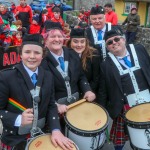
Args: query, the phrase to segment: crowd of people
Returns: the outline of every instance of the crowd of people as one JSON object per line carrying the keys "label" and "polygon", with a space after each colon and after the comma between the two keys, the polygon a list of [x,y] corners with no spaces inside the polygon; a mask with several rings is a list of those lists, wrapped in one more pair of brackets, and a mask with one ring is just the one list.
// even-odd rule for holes
{"label": "crowd of people", "polygon": [[[125,122],[122,117],[124,112],[136,105],[141,103],[140,97],[143,97],[144,92],[148,93],[146,99],[142,100],[142,104],[150,98],[149,89],[150,82],[149,77],[150,73],[148,69],[150,64],[149,57],[143,45],[133,45],[133,41],[126,41],[124,33],[117,25],[118,19],[116,14],[112,9],[110,2],[103,7],[98,5],[92,7],[90,11],[85,11],[83,7],[78,15],[79,21],[78,26],[72,28],[62,19],[62,11],[58,4],[45,9],[41,12],[31,10],[31,6],[27,5],[26,0],[20,0],[20,6],[12,5],[11,13],[4,4],[0,4],[0,44],[6,51],[9,46],[18,46],[21,59],[21,63],[17,64],[12,68],[0,71],[0,118],[3,124],[3,132],[1,140],[1,146],[3,150],[21,150],[25,149],[26,144],[32,130],[33,125],[40,126],[38,120],[47,120],[42,122],[43,126],[41,128],[43,131],[52,133],[51,140],[55,147],[59,146],[65,150],[71,150],[73,147],[73,141],[64,136],[65,124],[63,116],[68,110],[67,106],[83,98],[90,102],[95,102],[104,107],[108,111],[109,115],[113,120],[113,124],[110,133],[110,139],[113,143],[116,150],[122,150],[125,143],[129,138],[125,126]],[[133,24],[131,16],[128,16],[124,23]],[[131,103],[132,99],[138,94],[137,101]],[[136,14],[137,9],[133,8],[130,13]],[[139,16],[136,15],[137,23],[138,26],[140,22]],[[37,92],[35,98],[31,91]],[[132,32],[132,36],[136,35]],[[135,86],[138,86],[138,91]],[[131,43],[132,45],[127,45]]]}

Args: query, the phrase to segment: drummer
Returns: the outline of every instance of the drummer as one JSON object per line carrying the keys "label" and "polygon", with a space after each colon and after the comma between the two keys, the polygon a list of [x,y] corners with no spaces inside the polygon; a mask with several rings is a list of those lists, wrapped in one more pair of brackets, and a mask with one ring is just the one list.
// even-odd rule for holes
{"label": "drummer", "polygon": [[[32,35],[24,35],[23,42],[20,51],[21,59],[22,57],[22,62],[11,69],[4,70],[0,72],[0,118],[3,124],[3,131],[1,140],[1,144],[2,150],[13,150],[11,149],[20,150],[25,150],[26,141],[30,136],[30,131],[32,126],[35,109],[33,110],[33,105],[32,92],[36,88],[36,93],[39,99],[39,105],[38,110],[37,108],[35,112],[39,114],[37,119],[38,121],[37,126],[44,126],[45,122],[46,114],[48,114],[47,121],[49,126],[51,130],[52,136],[51,140],[55,147],[59,146],[66,150],[71,150],[73,146],[71,141],[60,132],[60,127],[57,110],[57,106],[55,105],[54,94],[54,89],[53,76],[48,72],[39,66],[42,60],[45,53],[42,36],[39,34]],[[39,120],[41,120],[41,124],[39,124]]]}
{"label": "drummer", "polygon": [[51,71],[54,76],[55,90],[55,94],[56,102],[58,109],[59,113],[62,114],[67,111],[67,105],[72,103],[80,99],[80,98],[84,98],[91,102],[95,99],[95,95],[91,90],[90,86],[84,74],[80,60],[79,56],[78,55],[74,50],[63,47],[64,39],[65,39],[61,25],[57,22],[52,22],[50,21],[46,23],[45,30],[46,32],[44,36],[45,40],[45,45],[47,48],[48,52],[47,56],[43,59],[42,64],[43,67],[47,70]]}
{"label": "drummer", "polygon": [[126,133],[125,134],[124,122],[122,118],[123,112],[128,109],[128,108],[141,103],[149,102],[150,98],[149,87],[150,89],[150,58],[145,48],[140,44],[135,45],[131,44],[126,46],[125,37],[119,33],[113,30],[109,30],[111,31],[106,32],[105,39],[109,57],[101,64],[101,68],[102,76],[100,83],[99,96],[99,103],[105,107],[106,107],[110,115],[113,119],[113,123],[110,137],[115,146],[115,150],[122,150],[125,143],[128,139]]}

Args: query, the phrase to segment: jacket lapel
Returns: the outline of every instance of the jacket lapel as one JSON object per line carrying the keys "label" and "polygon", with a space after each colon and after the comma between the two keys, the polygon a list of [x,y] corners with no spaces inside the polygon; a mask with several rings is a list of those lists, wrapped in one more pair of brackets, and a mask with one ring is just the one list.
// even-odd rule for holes
{"label": "jacket lapel", "polygon": [[47,57],[47,59],[46,57],[48,64],[48,65],[50,69],[53,73],[53,75],[59,79],[60,80],[64,80],[60,73],[59,72],[56,67],[59,65],[55,58],[53,56],[49,51]]}
{"label": "jacket lapel", "polygon": [[111,65],[113,74],[116,81],[119,87],[119,88],[123,94],[123,92],[121,82],[121,78],[118,70],[116,66],[112,60],[110,59],[112,58],[109,58],[109,62]]}
{"label": "jacket lapel", "polygon": [[[20,63],[20,64],[15,66],[16,70],[17,68],[18,70],[19,71],[21,75],[20,74],[20,78],[18,78],[19,82],[19,83],[23,83],[21,84],[20,85],[23,90],[22,90],[24,94],[25,99],[23,100],[26,101],[27,104],[29,108],[32,106],[32,98],[30,92],[31,89],[34,89],[34,85],[33,85],[31,80],[28,74],[24,68],[22,63]],[[22,81],[24,80],[25,82]],[[25,86],[24,84],[25,83]]]}

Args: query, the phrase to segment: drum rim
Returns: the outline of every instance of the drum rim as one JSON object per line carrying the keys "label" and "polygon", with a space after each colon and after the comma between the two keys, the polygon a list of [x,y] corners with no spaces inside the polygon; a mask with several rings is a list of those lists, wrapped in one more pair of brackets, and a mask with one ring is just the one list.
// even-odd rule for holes
{"label": "drum rim", "polygon": [[92,104],[98,105],[100,107],[105,111],[107,118],[106,124],[102,127],[100,129],[87,131],[88,130],[79,129],[73,126],[68,120],[66,116],[66,114],[65,112],[64,119],[66,123],[66,126],[69,126],[71,129],[76,131],[80,133],[84,132],[86,134],[94,134],[104,131],[107,127],[109,123],[109,115],[106,109],[102,106],[94,102]]}
{"label": "drum rim", "polygon": [[139,129],[139,125],[141,129],[143,128],[144,130],[146,126],[146,128],[149,127],[150,127],[150,121],[142,122],[138,122],[132,121],[126,118],[126,114],[132,109],[135,107],[139,106],[140,105],[150,104],[150,102],[145,102],[147,103],[141,103],[143,104],[136,105],[130,108],[129,107],[129,111],[128,109],[124,114],[124,120],[127,124],[127,125],[132,127],[137,128]]}
{"label": "drum rim", "polygon": [[[35,139],[41,136],[47,135],[51,135],[51,133],[44,133],[42,134],[32,138],[30,138],[29,142],[27,142],[25,149],[26,150],[30,150],[28,149],[29,147],[29,146],[33,140],[34,139]],[[77,150],[79,150],[78,146],[77,146],[75,142],[74,145],[76,149]]]}

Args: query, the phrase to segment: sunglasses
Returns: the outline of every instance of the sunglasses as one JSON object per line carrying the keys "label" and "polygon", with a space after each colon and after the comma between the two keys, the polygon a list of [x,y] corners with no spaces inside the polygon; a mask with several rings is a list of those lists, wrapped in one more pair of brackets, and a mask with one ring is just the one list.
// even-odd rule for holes
{"label": "sunglasses", "polygon": [[116,37],[112,40],[109,40],[106,44],[106,45],[110,45],[113,44],[113,41],[117,42],[120,41],[121,38],[120,37]]}

